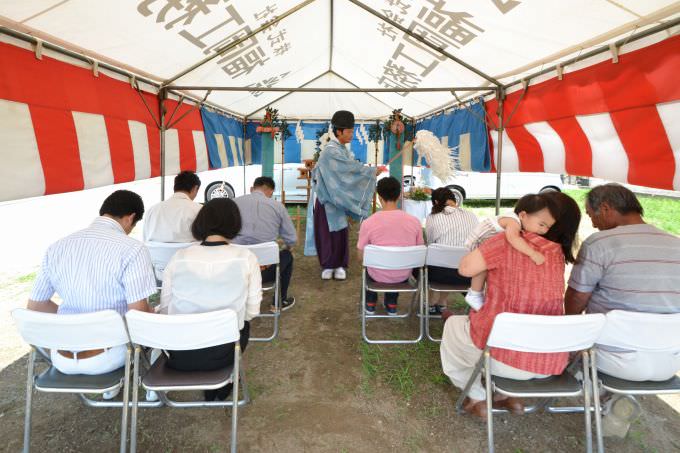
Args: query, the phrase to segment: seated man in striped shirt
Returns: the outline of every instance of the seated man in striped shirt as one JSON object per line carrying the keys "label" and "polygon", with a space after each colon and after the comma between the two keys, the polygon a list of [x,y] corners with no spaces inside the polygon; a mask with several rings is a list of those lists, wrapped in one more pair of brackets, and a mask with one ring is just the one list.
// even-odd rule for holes
{"label": "seated man in striped shirt", "polygon": [[[572,270],[565,296],[565,309],[567,314],[594,313],[606,313],[612,310],[621,310],[652,313],[680,313],[680,238],[670,234],[644,222],[642,206],[630,190],[618,184],[606,184],[592,189],[586,197],[586,210],[594,227],[600,230],[587,238],[581,246],[576,263]],[[607,374],[628,380],[639,381],[651,380],[658,381],[669,379],[680,369],[680,350],[673,353],[649,353],[633,351],[609,350],[599,346],[596,359],[598,369]],[[620,399],[621,404],[634,404],[632,399]],[[612,398],[610,405],[616,404],[619,399]],[[610,410],[610,415],[618,412]],[[625,434],[622,430],[618,435]]]}
{"label": "seated man in striped shirt", "polygon": [[[137,193],[119,189],[106,198],[100,209],[99,215],[89,227],[61,239],[48,248],[28,302],[28,309],[43,312],[63,314],[87,313],[105,310],[117,310],[122,316],[130,309],[150,311],[146,298],[156,292],[156,283],[148,250],[138,241],[127,236],[144,214],[143,201]],[[65,374],[103,374],[124,366],[126,346],[105,349],[77,351],[51,350],[51,361],[58,370]],[[56,292],[64,302],[56,304],[51,299]],[[116,395],[104,395],[111,398]]]}

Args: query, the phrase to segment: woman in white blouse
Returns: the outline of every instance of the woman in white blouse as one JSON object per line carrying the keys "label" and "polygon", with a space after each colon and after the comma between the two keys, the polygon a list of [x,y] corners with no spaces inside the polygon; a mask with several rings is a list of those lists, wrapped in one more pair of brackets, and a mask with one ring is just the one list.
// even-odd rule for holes
{"label": "woman in white blouse", "polygon": [[[159,312],[171,315],[209,312],[229,308],[236,311],[241,331],[240,348],[245,351],[249,336],[249,321],[259,314],[262,296],[260,268],[256,256],[246,248],[229,244],[241,229],[241,218],[237,205],[231,199],[219,198],[210,201],[201,209],[192,225],[192,234],[201,243],[178,251],[170,261],[164,271]],[[233,364],[234,356],[234,343],[230,343],[191,351],[169,351],[168,367],[186,371],[206,371],[218,369]],[[206,400],[225,399],[231,392],[230,385],[221,389],[205,392]]]}
{"label": "woman in white blouse", "polygon": [[[426,237],[428,245],[434,243],[457,247],[464,247],[468,236],[479,222],[474,213],[458,207],[453,193],[446,186],[433,190],[431,195],[432,209],[431,213],[426,219]],[[453,269],[435,266],[428,266],[428,277],[431,282],[446,284],[464,284],[469,285],[470,279],[459,275],[457,269]],[[434,315],[441,314],[442,310],[446,308],[447,292],[437,292],[431,297],[430,314]]]}

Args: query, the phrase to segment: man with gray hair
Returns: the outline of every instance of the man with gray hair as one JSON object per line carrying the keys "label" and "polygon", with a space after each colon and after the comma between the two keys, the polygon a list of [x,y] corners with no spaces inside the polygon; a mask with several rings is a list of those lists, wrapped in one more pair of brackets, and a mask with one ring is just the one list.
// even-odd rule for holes
{"label": "man with gray hair", "polygon": [[[565,298],[565,314],[596,313],[606,313],[613,310],[653,313],[680,313],[680,238],[666,232],[644,222],[642,206],[632,191],[618,184],[610,183],[592,189],[586,197],[586,211],[592,221],[593,226],[600,231],[593,234],[583,242],[569,280]],[[680,368],[680,351],[673,353],[650,353],[631,351],[609,350],[599,346],[596,358],[598,369],[607,374],[624,379],[636,381],[654,380],[659,381],[670,379]]]}

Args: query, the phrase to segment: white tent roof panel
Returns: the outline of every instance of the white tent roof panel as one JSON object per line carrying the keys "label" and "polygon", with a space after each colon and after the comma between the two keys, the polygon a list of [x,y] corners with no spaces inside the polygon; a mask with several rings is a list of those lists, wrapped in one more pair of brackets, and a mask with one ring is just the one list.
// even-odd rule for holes
{"label": "white tent roof panel", "polygon": [[[386,93],[358,96],[346,94],[285,97],[283,92],[256,92],[256,87],[300,87],[330,70],[357,87],[412,87],[491,86],[490,82],[398,30],[348,0],[315,0],[244,43],[181,77],[174,85],[255,87],[253,92],[213,91],[208,101],[244,116],[270,105],[296,117],[326,117],[331,109],[356,104],[358,117],[371,117],[386,110],[384,103],[394,108],[402,107],[407,115],[417,116],[455,101],[448,92]],[[654,25],[680,12],[680,2],[669,0],[515,0],[511,1],[445,0],[358,0],[488,75],[507,83],[547,66]],[[196,1],[180,0],[44,0],[20,1],[0,0],[0,24],[35,35],[163,83],[210,55],[219,47],[244,36],[269,20],[303,4],[303,0]],[[320,79],[335,84],[339,78],[327,77]],[[205,91],[195,91],[195,97],[203,97]]]}
{"label": "white tent roof panel", "polygon": [[[365,119],[382,118],[389,115],[393,109],[389,104],[383,104],[367,93],[340,93],[326,92],[322,93],[302,92],[292,92],[275,103],[280,115],[302,119],[328,119],[340,108],[356,112],[357,119]],[[355,86],[334,73],[328,72],[305,86],[305,88],[351,88]],[[262,109],[251,116],[254,118],[262,118],[266,112]]]}

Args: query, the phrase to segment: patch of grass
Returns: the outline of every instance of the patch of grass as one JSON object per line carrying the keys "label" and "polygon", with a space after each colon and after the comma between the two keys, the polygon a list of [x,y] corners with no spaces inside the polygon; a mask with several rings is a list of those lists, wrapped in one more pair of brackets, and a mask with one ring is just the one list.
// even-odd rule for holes
{"label": "patch of grass", "polygon": [[408,436],[405,441],[405,445],[409,450],[413,452],[417,452],[422,451],[423,434],[417,433]]}
{"label": "patch of grass", "polygon": [[[465,200],[464,206],[468,208],[495,208],[496,202],[495,200]],[[500,205],[501,207],[510,208],[514,207],[516,200],[506,199],[502,199]]]}
{"label": "patch of grass", "polygon": [[648,446],[645,435],[640,431],[635,430],[635,431],[631,430],[628,434],[628,438],[638,445],[642,451],[650,453],[658,453],[658,450],[656,448]]}
{"label": "patch of grass", "polygon": [[23,275],[12,280],[8,279],[0,282],[0,288],[4,289],[7,288],[11,288],[16,285],[24,285],[29,283],[33,283],[38,274],[37,272],[32,272],[29,274]]}
{"label": "patch of grass", "polygon": [[425,386],[442,384],[447,381],[441,370],[438,344],[427,342],[422,342],[415,345],[391,345],[387,348],[380,345],[371,345],[364,343],[360,343],[360,350],[363,374],[362,379],[362,390],[370,390],[370,383],[376,381],[383,382],[408,401]]}
{"label": "patch of grass", "polygon": [[37,272],[33,272],[28,274],[27,274],[20,277],[16,279],[17,284],[18,283],[29,283],[34,281],[37,275]]}

